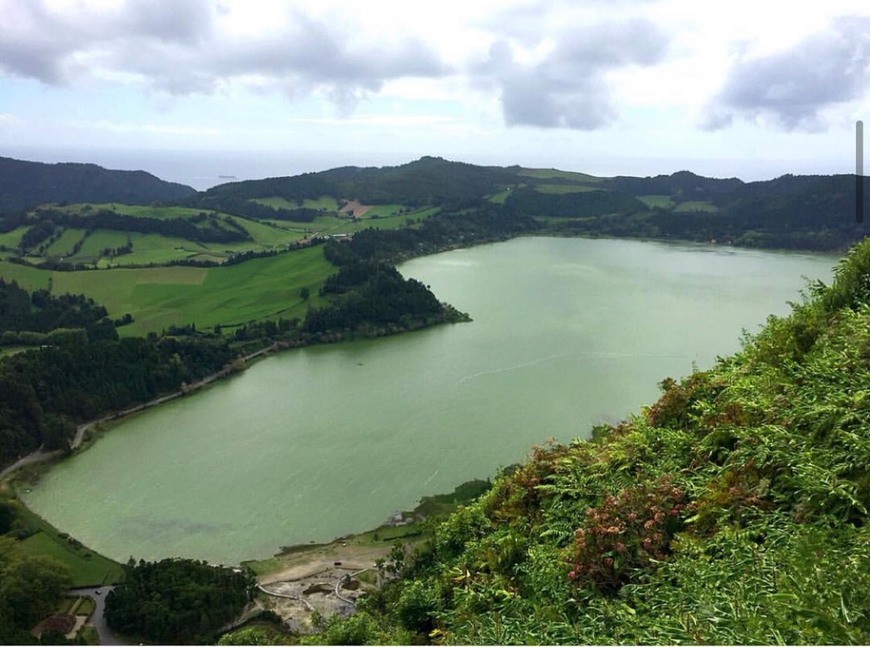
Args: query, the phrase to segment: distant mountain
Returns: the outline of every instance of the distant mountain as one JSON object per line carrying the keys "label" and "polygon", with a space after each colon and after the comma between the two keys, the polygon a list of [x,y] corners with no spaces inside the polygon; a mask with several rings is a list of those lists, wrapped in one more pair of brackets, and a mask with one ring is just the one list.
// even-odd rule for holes
{"label": "distant mountain", "polygon": [[6,213],[46,203],[59,202],[119,202],[127,204],[143,204],[181,200],[197,192],[189,186],[164,181],[144,171],[108,170],[93,164],[69,163],[48,164],[0,157],[0,213]]}
{"label": "distant mountain", "polygon": [[252,201],[279,197],[302,209],[305,201],[327,196],[370,204],[399,204],[411,207],[438,206],[444,211],[475,207],[485,202],[502,204],[505,209],[540,219],[544,230],[552,233],[726,242],[744,246],[825,250],[844,249],[864,237],[864,229],[855,223],[855,176],[784,176],[770,181],[746,182],[736,178],[720,179],[703,177],[687,171],[652,177],[621,176],[606,178],[559,170],[477,166],[433,157],[425,157],[401,166],[377,168],[342,167],[322,172],[223,184],[189,198],[185,204],[256,218],[276,218],[275,213]]}
{"label": "distant mountain", "polygon": [[279,177],[228,183],[213,187],[195,199],[203,202],[202,206],[228,198],[253,199],[267,197],[281,197],[289,201],[299,201],[327,196],[356,199],[364,203],[377,204],[394,203],[418,206],[425,204],[441,205],[447,202],[475,201],[497,189],[499,185],[515,184],[520,167],[485,167],[428,156],[407,164],[391,167],[341,167],[325,171],[289,177]]}
{"label": "distant mountain", "polygon": [[[346,200],[368,205],[396,205],[407,212],[433,206],[445,214],[496,206],[504,212],[536,218],[542,233],[563,235],[616,236],[671,240],[713,241],[751,247],[827,250],[844,250],[865,236],[865,229],[855,223],[855,176],[786,176],[762,182],[709,178],[686,171],[652,177],[600,177],[552,169],[480,166],[427,156],[406,164],[379,168],[346,166],[315,173],[225,183],[200,193],[187,186],[165,182],[143,171],[110,171],[91,164],[45,164],[0,158],[0,214],[48,202],[115,202],[131,204],[168,203],[255,220],[306,223],[316,230],[318,219],[325,214],[320,199],[327,196],[340,204]],[[6,218],[6,229],[23,224]]]}

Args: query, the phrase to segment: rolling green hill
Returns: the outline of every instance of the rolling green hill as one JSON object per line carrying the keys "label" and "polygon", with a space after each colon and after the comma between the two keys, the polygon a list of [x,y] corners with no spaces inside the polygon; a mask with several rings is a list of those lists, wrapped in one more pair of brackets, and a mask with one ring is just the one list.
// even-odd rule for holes
{"label": "rolling green hill", "polygon": [[120,202],[132,204],[142,204],[179,200],[196,192],[193,188],[184,185],[163,181],[144,171],[126,171],[108,170],[92,164],[63,163],[47,164],[0,157],[0,213],[10,212],[46,203],[61,202]]}
{"label": "rolling green hill", "polygon": [[281,209],[282,218],[292,219],[292,212],[315,204],[353,200],[363,204],[396,204],[411,208],[434,206],[450,212],[489,201],[529,216],[541,218],[541,232],[575,235],[618,236],[721,242],[744,246],[828,250],[844,250],[864,236],[855,221],[855,182],[853,176],[786,176],[768,181],[747,183],[737,179],[706,178],[687,171],[653,177],[600,177],[551,169],[476,166],[430,156],[401,166],[378,168],[344,167],[317,173],[225,184],[187,199],[187,205],[262,218],[270,214],[256,209]]}

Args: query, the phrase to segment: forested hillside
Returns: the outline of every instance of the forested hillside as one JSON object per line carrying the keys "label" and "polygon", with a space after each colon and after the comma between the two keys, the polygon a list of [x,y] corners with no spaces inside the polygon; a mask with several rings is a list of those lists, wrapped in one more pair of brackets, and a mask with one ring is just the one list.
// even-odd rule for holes
{"label": "forested hillside", "polygon": [[297,207],[300,219],[313,215],[301,206],[324,196],[373,204],[399,204],[409,208],[434,205],[446,211],[475,210],[488,203],[503,204],[507,211],[536,219],[538,233],[636,237],[725,243],[753,247],[825,250],[845,249],[862,238],[864,229],[855,225],[855,176],[785,176],[773,180],[747,183],[736,178],[722,179],[702,177],[688,171],[646,178],[622,176],[604,178],[564,171],[510,167],[483,167],[431,157],[426,157],[402,166],[377,168],[344,167],[317,173],[224,184],[187,199],[186,205],[259,218],[294,219],[293,209],[275,209],[258,204],[255,200],[278,199]]}
{"label": "forested hillside", "polygon": [[179,200],[196,192],[193,188],[183,185],[164,181],[144,171],[126,171],[108,170],[93,164],[64,163],[47,164],[0,157],[0,214],[53,202],[109,202],[116,201],[131,204],[144,204]]}
{"label": "forested hillside", "polygon": [[870,530],[867,524],[870,481],[870,240],[857,245],[838,267],[832,286],[810,285],[808,298],[784,318],[771,318],[762,332],[745,340],[743,350],[679,382],[663,380],[661,399],[621,424],[594,428],[592,440],[534,448],[528,461],[499,477],[490,491],[437,526],[428,546],[409,555],[397,550],[387,568],[400,576],[362,604],[351,619],[332,619],[315,640],[330,643],[543,644],[751,644],[867,644],[870,640]]}
{"label": "forested hillside", "polygon": [[131,559],[125,568],[125,580],[106,598],[106,620],[110,627],[124,636],[140,638],[162,644],[208,644],[222,626],[234,620],[253,597],[255,582],[251,572],[222,567],[187,559],[167,559],[151,563],[143,561],[136,563]]}
{"label": "forested hillside", "polygon": [[[711,242],[751,247],[843,251],[863,237],[864,229],[855,222],[855,176],[786,176],[759,182],[701,177],[688,171],[652,177],[597,177],[578,172],[475,165],[424,156],[407,164],[389,167],[341,167],[321,172],[227,183],[202,192],[160,180],[142,172],[108,171],[92,165],[70,164],[47,165],[0,158],[0,215],[0,249],[32,264],[47,261],[56,268],[60,256],[69,267],[93,264],[93,250],[82,254],[82,246],[91,247],[85,235],[101,232],[101,239],[117,240],[106,232],[127,232],[128,244],[111,246],[101,257],[125,256],[124,262],[137,264],[130,252],[142,242],[139,234],[158,234],[166,239],[179,238],[202,244],[181,256],[193,262],[218,262],[211,258],[230,258],[227,250],[244,253],[314,234],[354,233],[362,222],[384,229],[413,228],[418,224],[409,214],[424,212],[425,218],[436,211],[472,217],[488,205],[535,220],[534,233],[546,234],[631,237]],[[138,214],[113,203],[176,205]],[[39,205],[62,202],[91,204],[35,209]],[[370,219],[392,218],[374,223],[360,217],[374,206]]]}

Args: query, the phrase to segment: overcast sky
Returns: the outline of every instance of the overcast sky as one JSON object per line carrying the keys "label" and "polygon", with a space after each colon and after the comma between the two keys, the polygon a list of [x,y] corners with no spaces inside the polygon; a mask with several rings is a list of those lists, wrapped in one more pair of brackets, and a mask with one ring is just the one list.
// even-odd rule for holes
{"label": "overcast sky", "polygon": [[222,155],[307,158],[323,166],[397,164],[430,154],[475,163],[563,168],[603,175],[651,175],[689,169],[709,176],[766,179],[788,173],[854,173],[855,120],[870,120],[870,2],[845,0],[815,2],[659,0],[440,0],[428,2],[373,0],[0,0],[0,154],[49,161],[104,161],[107,151],[129,156],[147,151],[220,151]]}

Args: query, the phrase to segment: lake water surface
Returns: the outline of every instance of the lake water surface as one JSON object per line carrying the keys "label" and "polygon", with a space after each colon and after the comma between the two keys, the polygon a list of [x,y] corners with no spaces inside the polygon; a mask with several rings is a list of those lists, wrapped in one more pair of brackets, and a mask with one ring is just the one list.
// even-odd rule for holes
{"label": "lake water surface", "polygon": [[226,564],[272,555],[282,545],[324,540],[375,527],[397,511],[411,509],[423,495],[449,491],[466,479],[491,477],[500,467],[522,460],[530,447],[553,437],[561,441],[587,436],[592,424],[622,419],[657,398],[657,383],[667,376],[680,377],[738,349],[741,329],[756,331],[770,313],[785,314],[808,278],[829,281],[835,257],[619,240],[525,238],[416,259],[401,266],[401,271],[430,285],[438,297],[471,314],[474,321],[388,338],[289,351],[259,363],[205,391],[140,414],[105,435],[91,449],[52,468],[25,499],[34,510],[87,545],[115,559],[185,556]]}

